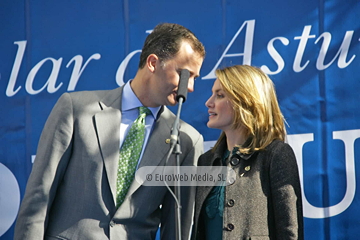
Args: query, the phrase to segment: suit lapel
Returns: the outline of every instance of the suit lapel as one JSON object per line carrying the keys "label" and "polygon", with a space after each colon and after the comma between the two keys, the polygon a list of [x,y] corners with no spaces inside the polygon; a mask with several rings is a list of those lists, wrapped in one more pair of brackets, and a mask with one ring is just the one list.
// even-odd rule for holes
{"label": "suit lapel", "polygon": [[120,138],[119,140],[120,122],[121,117],[120,115],[120,111],[116,111],[113,109],[107,109],[95,115],[95,120],[96,128],[100,149],[103,159],[110,187],[114,200],[115,202],[116,190],[117,166],[119,154],[119,150]]}
{"label": "suit lapel", "polygon": [[[164,165],[166,158],[168,152],[170,148],[170,145],[166,143],[166,139],[170,138],[170,132],[169,117],[170,116],[167,108],[165,108],[164,111],[157,120],[155,124],[149,139],[143,155],[139,165],[139,168],[146,166],[153,166]],[[127,196],[132,195],[142,184],[142,182],[138,182],[135,178],[129,189]]]}
{"label": "suit lapel", "polygon": [[[116,191],[117,171],[119,152],[120,140],[119,136],[121,117],[121,100],[122,88],[117,88],[119,89],[112,90],[99,104],[102,110],[94,115],[95,128],[97,135],[100,149],[103,159],[109,184],[115,204],[116,201]],[[170,136],[171,125],[173,120],[172,113],[165,106],[160,116],[156,121],[140,163],[138,168],[145,166],[157,166],[161,164],[164,164],[166,156],[171,146],[165,142]],[[128,197],[133,194],[142,184],[134,180],[127,194]]]}
{"label": "suit lapel", "polygon": [[[208,152],[202,155],[199,160],[199,166],[219,166],[223,165],[221,163],[223,155],[227,147],[226,141],[224,138],[221,143],[215,151],[216,152]],[[196,202],[197,200],[196,209],[196,217],[198,217],[202,208],[204,202],[214,186],[209,185],[207,186],[198,186],[196,189]]]}
{"label": "suit lapel", "polygon": [[[170,139],[170,128],[165,117],[160,117],[156,122],[156,123],[148,141],[148,143],[145,149],[144,154],[141,160],[139,167],[146,166],[156,166],[160,164],[165,159],[166,155],[169,151],[170,145],[166,143],[166,139]],[[165,115],[167,113],[162,113]]]}
{"label": "suit lapel", "polygon": [[122,88],[118,88],[110,91],[106,96],[106,97],[99,102],[99,106],[103,110],[94,115],[95,129],[97,134],[101,155],[102,155],[109,184],[115,204],[116,200],[116,189],[117,173],[117,169],[119,154],[120,138],[119,134],[120,130],[121,114],[121,100]]}

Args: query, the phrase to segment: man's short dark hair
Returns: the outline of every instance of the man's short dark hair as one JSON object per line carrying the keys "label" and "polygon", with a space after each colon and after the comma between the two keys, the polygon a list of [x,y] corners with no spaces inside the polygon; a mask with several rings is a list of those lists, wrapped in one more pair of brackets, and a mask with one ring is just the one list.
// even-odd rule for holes
{"label": "man's short dark hair", "polygon": [[178,52],[180,48],[182,41],[187,41],[191,46],[195,52],[199,54],[203,59],[205,56],[205,50],[203,45],[191,31],[183,26],[178,24],[168,23],[163,23],[156,26],[152,32],[152,33],[148,35],[145,41],[140,57],[139,68],[141,69],[145,66],[147,57],[151,54],[157,55],[160,61],[164,62],[170,59],[175,56]]}

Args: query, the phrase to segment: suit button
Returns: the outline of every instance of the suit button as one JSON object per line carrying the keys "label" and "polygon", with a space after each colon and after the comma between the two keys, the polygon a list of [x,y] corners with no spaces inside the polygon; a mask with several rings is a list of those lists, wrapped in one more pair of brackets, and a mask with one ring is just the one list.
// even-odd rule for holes
{"label": "suit button", "polygon": [[234,225],[230,223],[231,224],[227,224],[226,230],[230,231],[234,230]]}
{"label": "suit button", "polygon": [[109,224],[112,228],[113,227],[116,225],[114,221],[112,219]]}
{"label": "suit button", "polygon": [[250,171],[251,166],[250,168],[250,166],[246,166],[245,169],[245,171]]}
{"label": "suit button", "polygon": [[228,200],[227,205],[229,207],[233,207],[235,202],[233,199],[229,199],[231,200]]}
{"label": "suit button", "polygon": [[231,185],[235,183],[235,178],[230,176],[228,178],[227,176],[227,181],[228,185]]}
{"label": "suit button", "polygon": [[235,165],[239,164],[240,160],[236,157],[234,157],[230,160],[230,164],[233,166],[237,166]]}

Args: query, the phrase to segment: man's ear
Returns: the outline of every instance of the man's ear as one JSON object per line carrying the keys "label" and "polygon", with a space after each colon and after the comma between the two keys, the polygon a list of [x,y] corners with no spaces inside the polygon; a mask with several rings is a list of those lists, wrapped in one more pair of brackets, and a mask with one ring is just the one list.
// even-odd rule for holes
{"label": "man's ear", "polygon": [[152,54],[151,54],[147,57],[147,61],[146,64],[148,69],[153,73],[154,73],[157,66],[156,65],[159,60],[160,59],[156,56],[158,55]]}

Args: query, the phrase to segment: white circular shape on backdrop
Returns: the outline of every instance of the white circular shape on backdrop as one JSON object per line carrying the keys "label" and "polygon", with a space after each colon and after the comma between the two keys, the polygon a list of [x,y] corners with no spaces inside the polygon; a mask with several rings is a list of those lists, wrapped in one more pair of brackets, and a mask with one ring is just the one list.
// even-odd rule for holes
{"label": "white circular shape on backdrop", "polygon": [[17,180],[11,171],[4,165],[0,162],[0,221],[0,237],[11,227],[15,220],[19,209],[20,201],[20,192]]}

